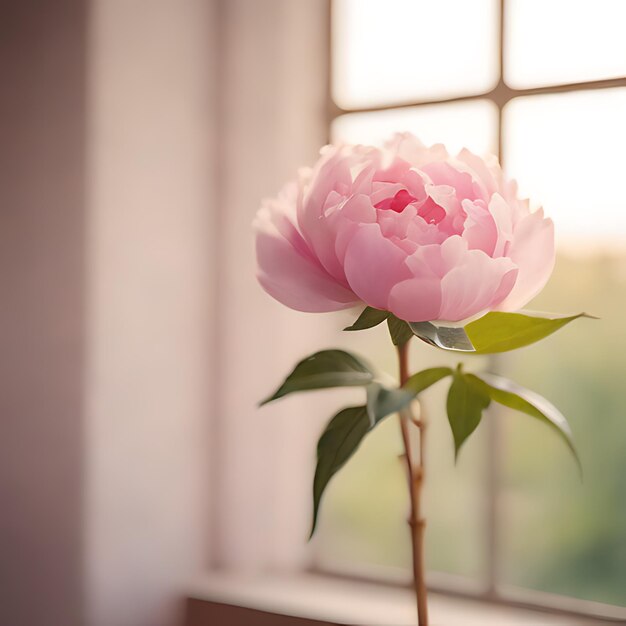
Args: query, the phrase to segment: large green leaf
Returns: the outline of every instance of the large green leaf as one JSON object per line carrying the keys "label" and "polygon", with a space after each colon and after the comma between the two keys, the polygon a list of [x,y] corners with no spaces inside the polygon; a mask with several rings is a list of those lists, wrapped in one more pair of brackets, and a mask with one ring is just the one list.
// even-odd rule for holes
{"label": "large green leaf", "polygon": [[465,331],[477,354],[495,353],[508,351],[523,347],[538,341],[548,336],[572,321],[581,317],[592,317],[584,313],[566,316],[553,316],[545,314],[510,313],[506,312],[490,312],[482,317],[466,325]]}
{"label": "large green leaf", "polygon": [[366,386],[374,380],[374,374],[367,364],[354,354],[342,350],[334,349],[318,352],[299,362],[280,387],[270,396],[261,402],[262,405],[294,392],[335,387],[358,386]]}
{"label": "large green leaf", "polygon": [[354,331],[368,329],[376,326],[386,320],[389,315],[389,312],[373,308],[368,306],[363,311],[354,323],[350,326],[344,328],[344,331]]}
{"label": "large green leaf", "polygon": [[377,421],[372,421],[365,406],[357,406],[343,409],[332,418],[318,441],[317,452],[317,463],[313,487],[313,518],[310,536],[314,534],[317,522],[320,504],[323,493],[330,480],[334,475],[349,459],[354,453],[367,433],[376,425]]}
{"label": "large green leaf", "polygon": [[398,412],[405,408],[415,397],[415,393],[404,389],[389,389],[383,386],[379,383],[371,383],[367,388],[367,408],[371,421],[374,423],[390,414]]}
{"label": "large green leaf", "polygon": [[409,341],[414,336],[409,324],[405,321],[401,320],[389,312],[387,319],[388,328],[393,344],[397,346],[402,345]]}
{"label": "large green leaf", "polygon": [[440,380],[454,373],[452,369],[448,367],[436,367],[423,370],[413,375],[407,380],[403,386],[403,388],[410,391],[415,395],[417,395]]}
{"label": "large green leaf", "polygon": [[467,378],[472,380],[474,384],[482,388],[484,393],[488,394],[492,400],[507,407],[527,414],[545,423],[558,433],[574,456],[580,470],[582,471],[581,463],[573,443],[572,434],[570,427],[566,419],[560,411],[546,399],[537,393],[527,389],[508,379],[491,374],[482,373],[478,375],[466,374]]}
{"label": "large green leaf", "polygon": [[[334,416],[327,426],[318,443],[318,458],[313,487],[314,507],[311,537],[315,531],[322,494],[334,474],[340,469],[356,450],[367,433],[387,416],[400,411],[408,405],[417,393],[414,389],[388,389],[375,381],[367,386],[367,405],[344,409]],[[430,384],[436,382],[435,377],[430,375]],[[447,368],[432,368],[441,370],[448,369],[448,374],[453,373]]]}
{"label": "large green leaf", "polygon": [[489,406],[490,398],[483,388],[475,383],[473,379],[458,368],[454,373],[453,380],[448,393],[447,402],[447,412],[453,435],[455,446],[455,458],[457,457],[460,449],[463,444],[476,428],[480,422],[483,410]]}

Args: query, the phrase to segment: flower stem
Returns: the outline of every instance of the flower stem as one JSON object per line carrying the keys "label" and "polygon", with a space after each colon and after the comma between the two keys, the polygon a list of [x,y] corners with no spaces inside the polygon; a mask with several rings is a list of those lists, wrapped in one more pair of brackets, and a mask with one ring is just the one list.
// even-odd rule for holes
{"label": "flower stem", "polygon": [[[399,415],[409,479],[410,507],[409,525],[411,533],[413,569],[413,581],[417,604],[418,626],[428,626],[427,595],[425,580],[424,555],[424,543],[425,521],[422,512],[421,498],[422,486],[424,481],[425,439],[426,424],[422,414],[419,419],[415,419],[409,407]],[[400,384],[403,385],[409,377],[408,354],[409,343],[407,342],[398,346],[398,350],[400,377]],[[418,459],[414,458],[411,448],[410,431],[411,424],[416,425],[420,431]]]}

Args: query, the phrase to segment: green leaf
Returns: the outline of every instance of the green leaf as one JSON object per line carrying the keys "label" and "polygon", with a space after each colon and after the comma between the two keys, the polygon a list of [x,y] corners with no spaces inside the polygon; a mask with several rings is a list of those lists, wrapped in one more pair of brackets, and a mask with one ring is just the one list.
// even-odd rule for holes
{"label": "green leaf", "polygon": [[353,324],[343,329],[345,331],[354,331],[368,329],[376,326],[386,320],[389,315],[389,312],[367,306]]}
{"label": "green leaf", "polygon": [[409,341],[413,337],[413,333],[410,327],[406,321],[401,320],[394,315],[389,313],[387,320],[388,327],[393,344],[397,346],[402,345]]}
{"label": "green leaf", "polygon": [[455,443],[455,460],[458,456],[459,450],[465,441],[472,433],[480,422],[483,410],[489,406],[490,398],[483,388],[475,383],[471,378],[458,369],[454,373],[454,377],[448,393],[447,402],[447,412]]}
{"label": "green leaf", "polygon": [[367,388],[367,403],[368,413],[373,421],[377,421],[390,414],[399,412],[407,406],[419,393],[445,377],[453,374],[453,370],[446,367],[437,367],[424,370],[414,375],[399,389],[388,389],[376,382],[370,384]]}
{"label": "green leaf", "polygon": [[507,407],[524,413],[545,423],[558,433],[574,456],[580,470],[582,474],[582,466],[573,442],[571,429],[566,419],[560,411],[546,399],[537,393],[527,389],[508,379],[491,374],[482,373],[478,375],[467,375],[476,385],[481,386],[484,392],[494,401]]}
{"label": "green leaf", "polygon": [[475,349],[466,333],[465,328],[461,327],[453,327],[427,322],[410,322],[409,326],[414,334],[421,340],[430,345],[446,350],[458,352],[475,352]]}
{"label": "green leaf", "polygon": [[410,391],[402,389],[387,389],[379,383],[371,383],[367,388],[367,408],[372,424],[390,414],[399,412],[409,404],[414,399],[415,394]]}
{"label": "green leaf", "polygon": [[454,373],[452,369],[448,367],[435,367],[433,368],[425,369],[413,375],[407,380],[403,386],[403,388],[409,390],[415,395],[417,395],[440,380]]}
{"label": "green leaf", "polygon": [[354,453],[367,433],[376,425],[377,421],[371,422],[366,406],[357,406],[343,409],[330,420],[319,440],[317,448],[317,463],[313,486],[313,519],[310,537],[314,534],[317,522],[321,499],[325,489],[332,477],[349,459]]}
{"label": "green leaf", "polygon": [[523,347],[538,341],[548,336],[575,319],[582,317],[593,317],[583,313],[566,316],[550,316],[546,314],[536,314],[497,312],[490,312],[482,317],[466,325],[465,331],[475,349],[476,353],[481,354],[495,353],[508,351]]}
{"label": "green leaf", "polygon": [[416,394],[403,389],[388,389],[377,383],[371,383],[367,388],[367,405],[344,409],[335,415],[328,424],[318,443],[317,454],[317,464],[314,481],[313,494],[314,501],[313,520],[310,536],[314,535],[322,495],[331,478],[347,461],[354,453],[367,433],[371,430],[385,417],[401,410],[409,404]]}
{"label": "green leaf", "polygon": [[354,354],[341,350],[333,349],[318,352],[299,362],[283,383],[272,395],[261,402],[261,406],[291,393],[301,391],[335,387],[358,386],[366,386],[374,380],[374,374],[367,364]]}

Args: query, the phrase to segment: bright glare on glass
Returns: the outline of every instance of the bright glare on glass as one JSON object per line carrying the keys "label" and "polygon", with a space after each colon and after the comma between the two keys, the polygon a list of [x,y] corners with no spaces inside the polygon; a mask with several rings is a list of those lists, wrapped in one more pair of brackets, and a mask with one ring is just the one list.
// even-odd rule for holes
{"label": "bright glare on glass", "polygon": [[332,126],[332,136],[334,141],[379,145],[396,132],[410,131],[426,144],[444,143],[452,154],[465,147],[478,154],[493,153],[497,152],[497,107],[489,100],[477,100],[465,102],[436,105],[431,105],[402,109],[363,113],[347,114],[335,119]]}
{"label": "bright glare on glass", "polygon": [[541,203],[557,225],[557,240],[561,245],[592,246],[623,245],[626,240],[626,195],[622,191],[626,171],[625,148],[626,142],[626,87],[544,96],[532,96],[511,101],[504,112],[506,171],[519,182],[522,195]]}
{"label": "bright glare on glass", "polygon": [[626,0],[507,0],[505,12],[505,80],[511,87],[520,88],[612,78],[626,75]]}
{"label": "bright glare on glass", "polygon": [[354,108],[486,92],[496,84],[498,71],[497,0],[334,0],[333,8],[333,96],[336,103],[343,108]]}

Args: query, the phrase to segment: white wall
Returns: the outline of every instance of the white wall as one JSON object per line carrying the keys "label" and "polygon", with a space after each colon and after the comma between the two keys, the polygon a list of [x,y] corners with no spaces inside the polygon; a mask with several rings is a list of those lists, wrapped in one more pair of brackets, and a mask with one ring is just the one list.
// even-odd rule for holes
{"label": "white wall", "polygon": [[0,25],[0,63],[2,95],[0,99],[0,275],[2,290],[0,345],[0,625],[23,626],[169,626],[179,621],[188,580],[208,567],[210,523],[208,515],[213,296],[215,71],[213,2],[209,0],[93,0],[40,0],[4,3]]}
{"label": "white wall", "polygon": [[213,494],[217,502],[214,538],[216,565],[226,569],[245,570],[297,568],[306,563],[315,444],[321,422],[328,418],[328,411],[311,409],[329,401],[319,398],[297,398],[259,409],[256,404],[277,386],[295,362],[324,345],[325,328],[331,320],[322,315],[300,314],[285,308],[262,291],[256,280],[251,223],[263,197],[274,195],[286,181],[295,177],[298,167],[313,163],[326,139],[327,3],[322,0],[229,0],[222,3],[219,45],[221,53],[219,203],[220,238],[219,245],[219,378]]}
{"label": "white wall", "polygon": [[88,316],[86,438],[86,499],[85,540],[88,619],[90,626],[166,626],[175,623],[189,578],[208,567],[210,406],[212,395],[212,335],[214,216],[215,87],[214,8],[207,0],[93,0],[90,17],[88,101]]}

